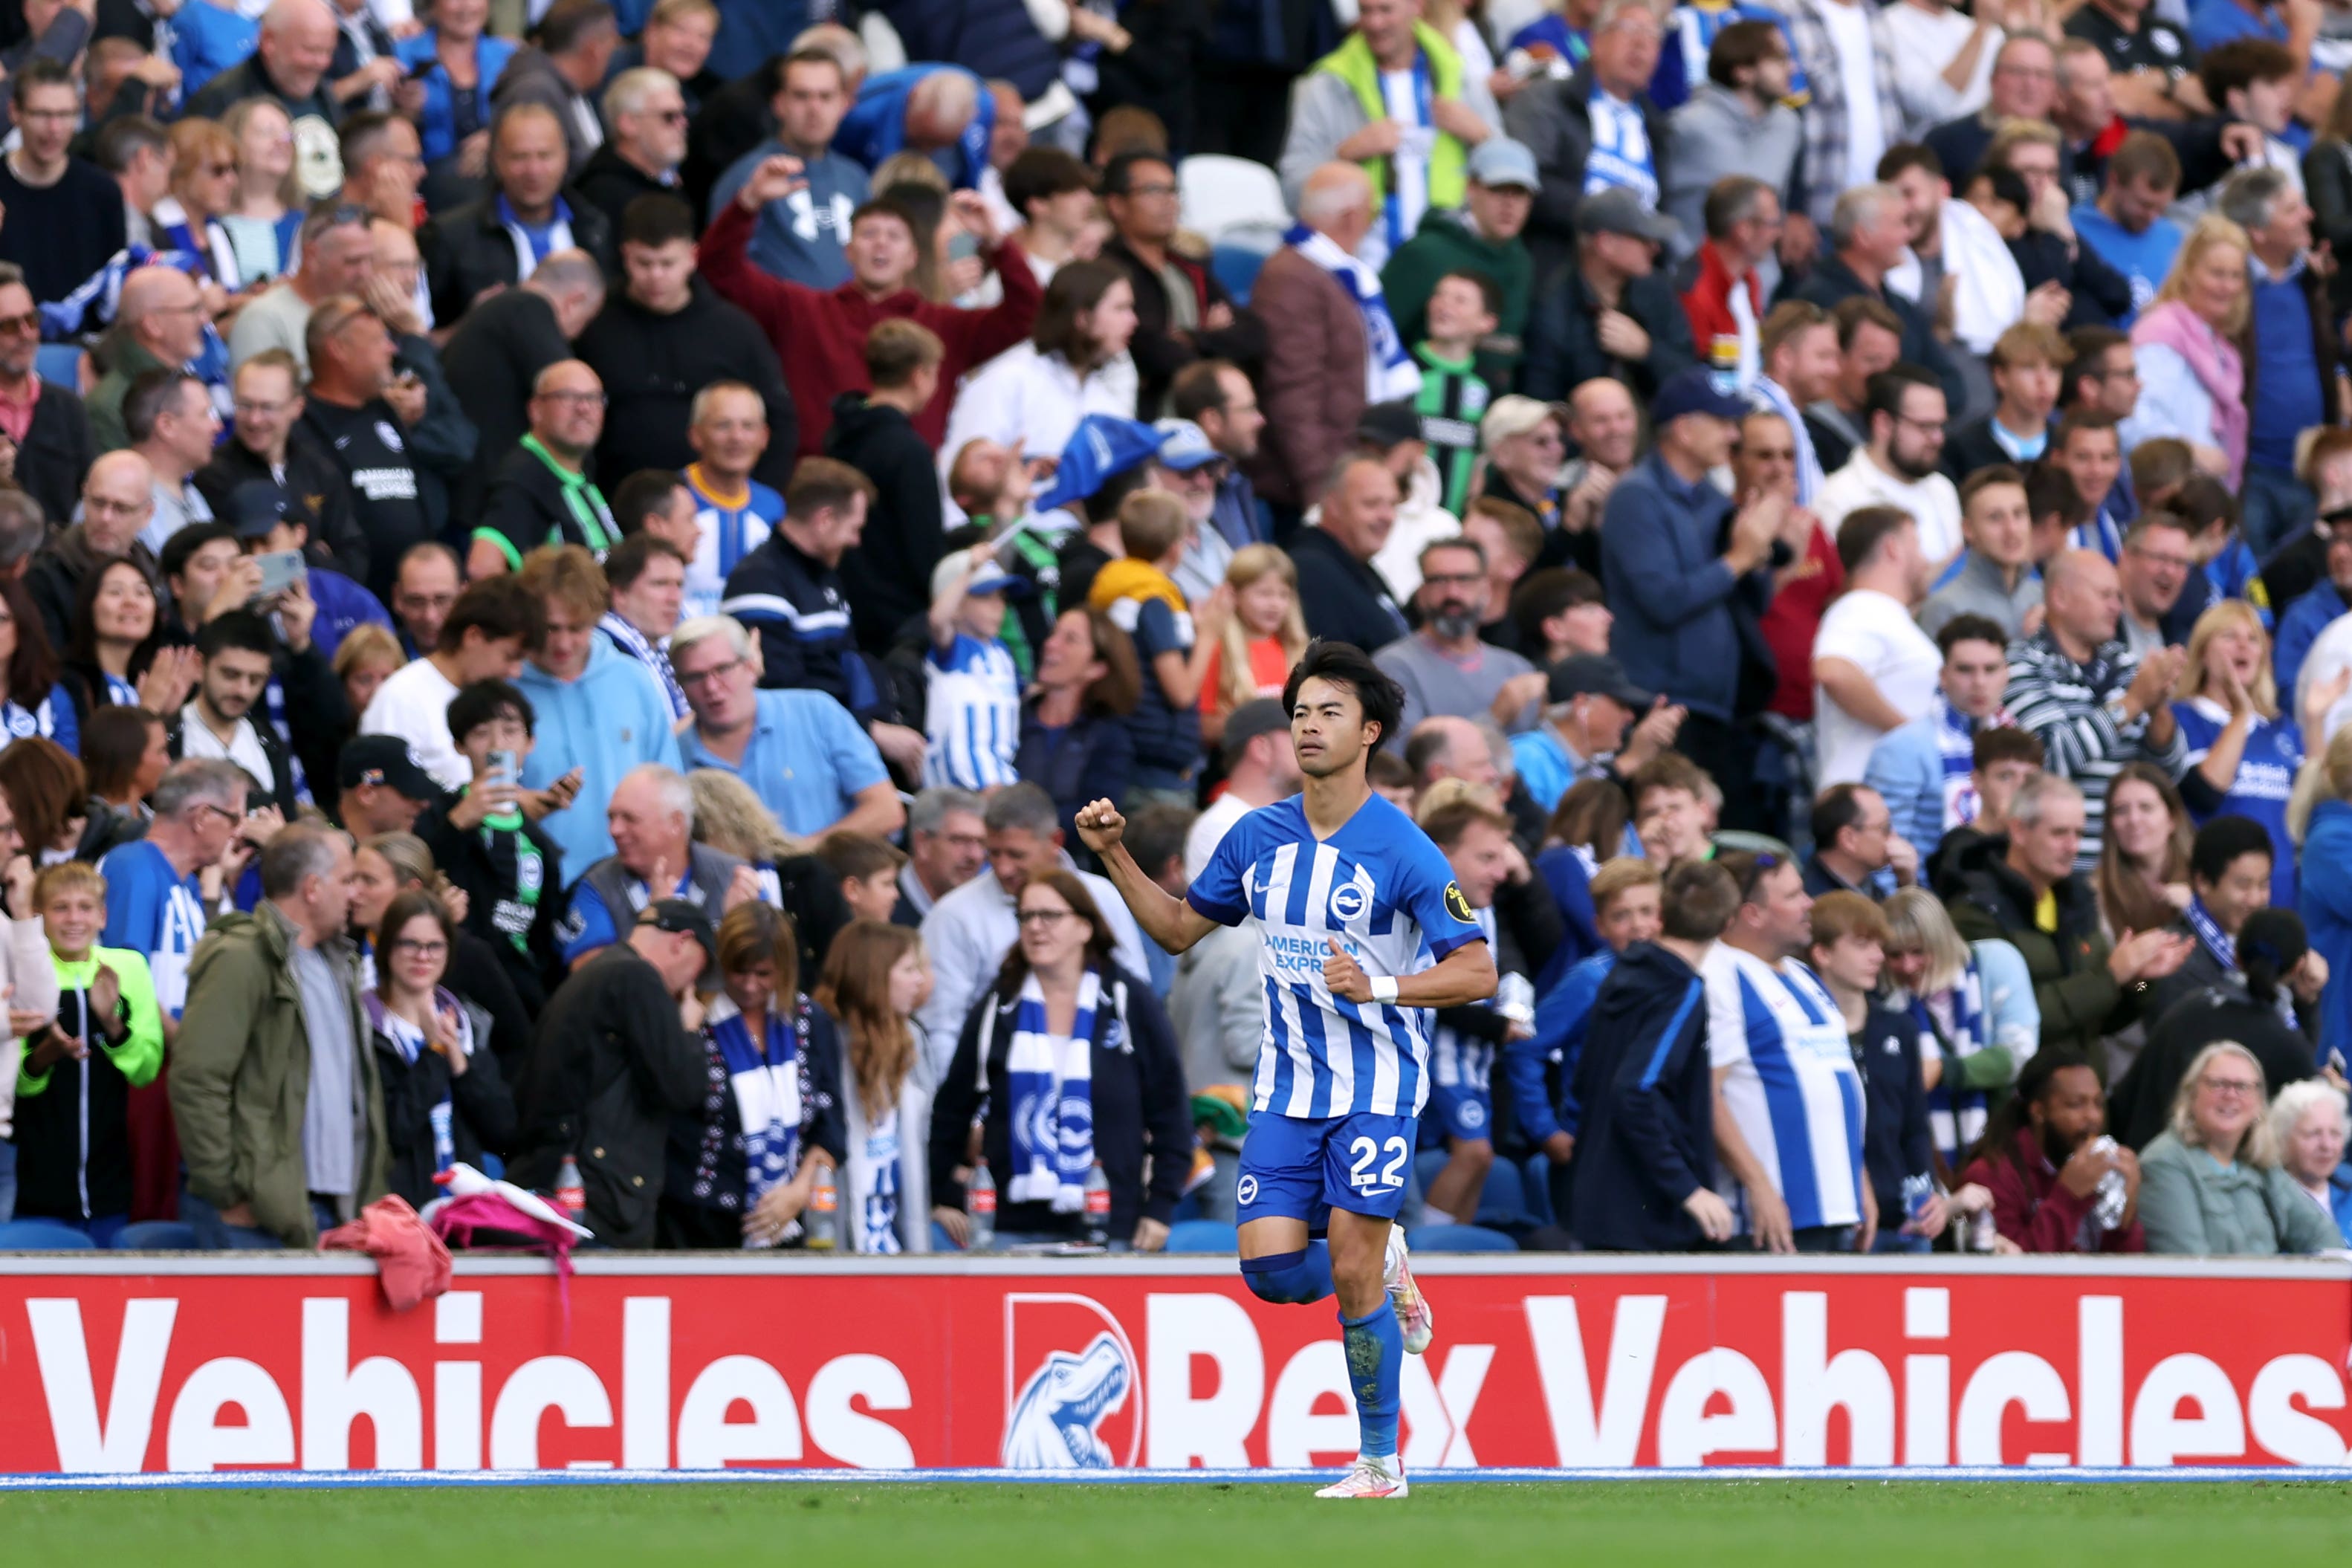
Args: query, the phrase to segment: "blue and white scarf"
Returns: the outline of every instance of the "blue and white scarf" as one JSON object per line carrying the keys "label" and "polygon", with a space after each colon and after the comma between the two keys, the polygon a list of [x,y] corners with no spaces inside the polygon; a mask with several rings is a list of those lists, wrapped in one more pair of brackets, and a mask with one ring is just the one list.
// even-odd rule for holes
{"label": "blue and white scarf", "polygon": [[1328,237],[1300,223],[1286,234],[1284,242],[1335,279],[1347,291],[1362,315],[1366,336],[1366,395],[1368,403],[1378,404],[1412,396],[1421,389],[1421,372],[1405,346],[1385,302],[1378,273]]}
{"label": "blue and white scarf", "polygon": [[[373,986],[362,997],[372,1029],[390,1041],[404,1064],[414,1067],[427,1046],[425,1031],[388,1007]],[[432,1130],[436,1173],[447,1171],[455,1164],[454,1110],[451,1096],[446,1090],[440,1100],[427,1110]],[[457,1056],[469,1058],[474,1050],[470,1018],[456,995],[446,988],[436,987],[431,999],[436,1012],[451,1012],[457,1018]]]}
{"label": "blue and white scarf", "polygon": [[2182,916],[2200,942],[2218,961],[2225,972],[2235,974],[2240,972],[2236,957],[2234,939],[2221,930],[2202,903],[2201,898],[2192,897]]}
{"label": "blue and white scarf", "polygon": [[616,650],[644,665],[658,679],[672,706],[674,718],[682,720],[690,712],[690,706],[673,672],[665,646],[654,644],[615,611],[606,611],[597,626],[613,641]]}
{"label": "blue and white scarf", "polygon": [[2068,549],[2095,551],[2102,554],[2112,563],[2120,561],[2124,531],[2107,506],[2102,503],[2093,521],[2072,527],[2068,535]]}
{"label": "blue and white scarf", "polygon": [[1983,982],[1973,956],[1950,988],[1932,999],[1912,998],[1908,1011],[1924,1036],[1933,1037],[1946,1065],[1937,1086],[1928,1091],[1929,1116],[1936,1146],[1948,1170],[1957,1173],[1968,1150],[1980,1138],[1988,1117],[1988,1097],[1984,1091],[1960,1089],[1957,1083],[1957,1063],[1987,1046]]}
{"label": "blue and white scarf", "polygon": [[1438,132],[1433,116],[1433,82],[1426,54],[1417,49],[1410,73],[1381,71],[1379,83],[1387,117],[1403,127],[1405,132],[1389,162],[1391,176],[1385,183],[1381,230],[1387,254],[1392,255],[1413,237],[1429,206],[1429,172]]}
{"label": "blue and white scarf", "polygon": [[1005,1194],[1006,1202],[1046,1202],[1055,1213],[1076,1214],[1084,1210],[1086,1182],[1095,1161],[1091,1094],[1091,1055],[1095,1012],[1101,999],[1100,977],[1090,968],[1081,978],[1075,1017],[1067,1036],[1049,1034],[1043,985],[1033,972],[1024,979],[1017,1002],[1005,1072],[1005,1093],[1010,1113],[1011,1180]]}
{"label": "blue and white scarf", "polygon": [[1589,122],[1591,143],[1584,177],[1583,191],[1588,196],[1613,187],[1629,189],[1653,208],[1658,203],[1660,191],[1654,156],[1639,107],[1614,99],[1595,87],[1589,102]]}
{"label": "blue and white scarf", "polygon": [[792,1179],[797,1169],[803,1115],[796,1031],[782,1011],[772,1005],[766,1016],[765,1039],[754,1042],[744,1017],[730,998],[714,1000],[706,1020],[706,1037],[722,1061],[738,1114],[746,1170],[746,1206],[756,1205],[773,1186]]}
{"label": "blue and white scarf", "polygon": [[1934,696],[1932,709],[1940,768],[1944,832],[1975,822],[1982,805],[1973,780],[1973,749],[1975,733],[1983,729],[2006,727],[2014,722],[2005,708],[2000,708],[1981,721],[1972,721],[1954,708],[1940,690]]}

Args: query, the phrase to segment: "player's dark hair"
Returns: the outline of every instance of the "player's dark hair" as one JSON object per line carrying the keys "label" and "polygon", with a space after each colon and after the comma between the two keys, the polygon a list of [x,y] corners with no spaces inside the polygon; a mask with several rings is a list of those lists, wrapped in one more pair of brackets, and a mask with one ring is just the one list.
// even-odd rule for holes
{"label": "player's dark hair", "polygon": [[478,728],[508,714],[519,719],[528,735],[535,735],[535,713],[530,702],[515,685],[504,679],[493,678],[471,683],[458,691],[446,707],[446,718],[453,742],[462,746],[467,737]]}
{"label": "player's dark hair", "polygon": [[1295,712],[1301,687],[1307,679],[1318,678],[1349,688],[1358,698],[1364,720],[1379,724],[1379,732],[1367,751],[1375,751],[1400,728],[1403,703],[1403,690],[1363,650],[1349,643],[1320,638],[1311,641],[1288,677],[1281,698],[1285,714]]}

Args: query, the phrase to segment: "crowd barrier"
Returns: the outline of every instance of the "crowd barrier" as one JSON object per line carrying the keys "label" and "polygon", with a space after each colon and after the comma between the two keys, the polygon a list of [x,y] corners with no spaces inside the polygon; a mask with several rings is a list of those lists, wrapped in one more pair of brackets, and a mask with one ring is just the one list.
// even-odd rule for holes
{"label": "crowd barrier", "polygon": [[[535,1259],[461,1258],[450,1292],[404,1313],[389,1310],[364,1259],[103,1255],[0,1258],[0,1472],[89,1474],[227,1469],[709,1469],[727,1467],[1294,1468],[1345,1462],[1357,1434],[1332,1307],[1269,1307],[1246,1293],[1230,1259],[828,1259],[666,1255],[583,1258],[567,1282]],[[1417,1264],[1438,1316],[1435,1346],[1404,1363],[1402,1452],[1411,1468],[2345,1465],[2352,1437],[2345,1374],[2352,1337],[2352,1261],[2329,1260],[1774,1259],[1463,1257]]]}

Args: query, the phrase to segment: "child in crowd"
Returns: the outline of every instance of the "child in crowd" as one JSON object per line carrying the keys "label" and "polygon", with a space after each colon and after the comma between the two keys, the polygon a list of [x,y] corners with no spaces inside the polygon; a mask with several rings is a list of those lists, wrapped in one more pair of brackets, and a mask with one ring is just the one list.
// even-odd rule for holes
{"label": "child in crowd", "polygon": [[2242,599],[2252,605],[2265,633],[2274,628],[2273,609],[2253,551],[2239,531],[2240,505],[2222,481],[2200,473],[2183,481],[2170,499],[2169,508],[2192,524],[2191,554],[2200,563],[2163,622],[2168,643],[2185,644],[2199,617],[2212,605],[2223,599]]}
{"label": "child in crowd", "polygon": [[1423,374],[1414,405],[1423,433],[1441,479],[1441,507],[1458,517],[1467,501],[1478,448],[1478,426],[1492,396],[1491,389],[1474,369],[1477,344],[1498,329],[1500,292],[1493,279],[1475,272],[1455,271],[1441,276],[1433,290],[1425,311],[1425,337],[1412,350]]}
{"label": "child in crowd", "polygon": [[816,845],[815,856],[839,881],[843,898],[855,920],[889,922],[900,895],[897,878],[908,857],[896,847],[870,835],[844,830],[829,833]]}
{"label": "child in crowd", "polygon": [[1190,522],[1181,500],[1163,491],[1143,489],[1126,498],[1117,516],[1124,558],[1107,563],[1095,576],[1087,602],[1133,638],[1145,678],[1136,711],[1126,721],[1134,739],[1135,765],[1126,807],[1131,813],[1158,800],[1194,805],[1193,778],[1202,750],[1198,703],[1211,659],[1215,655],[1234,600],[1229,583],[1202,603],[1196,621],[1171,575],[1182,552]]}
{"label": "child in crowd", "polygon": [[1273,545],[1253,543],[1236,552],[1227,565],[1224,581],[1233,593],[1234,612],[1216,638],[1207,639],[1211,651],[1199,698],[1201,732],[1205,743],[1220,743],[1228,716],[1243,703],[1260,697],[1279,696],[1290,670],[1303,656],[1308,639],[1297,592],[1296,569],[1287,554]]}
{"label": "child in crowd", "polygon": [[454,742],[473,770],[471,783],[457,795],[420,814],[415,829],[443,874],[467,896],[465,927],[492,946],[527,1009],[535,1015],[547,1000],[541,974],[552,972],[557,950],[556,929],[562,914],[561,851],[544,831],[522,812],[521,768],[533,751],[535,713],[528,699],[509,682],[494,679],[467,685],[448,703],[447,718]]}
{"label": "child in crowd", "polygon": [[1021,581],[999,566],[994,547],[984,543],[942,560],[931,576],[930,646],[925,660],[927,749],[923,781],[926,788],[943,784],[982,792],[1018,781],[1014,760],[1020,739],[1021,677],[1002,634],[1008,595]]}
{"label": "child in crowd", "polygon": [[163,1024],[148,964],[139,952],[97,945],[106,920],[106,882],[93,866],[71,860],[44,870],[34,884],[33,905],[45,928],[59,989],[55,1017],[37,1023],[26,1015],[11,1014],[11,1026],[23,1031],[14,1121],[17,1160],[16,1216],[54,1220],[83,1232],[104,1247],[127,1224],[131,1202],[131,1155],[128,1119],[130,1091],[154,1081],[164,1059]]}

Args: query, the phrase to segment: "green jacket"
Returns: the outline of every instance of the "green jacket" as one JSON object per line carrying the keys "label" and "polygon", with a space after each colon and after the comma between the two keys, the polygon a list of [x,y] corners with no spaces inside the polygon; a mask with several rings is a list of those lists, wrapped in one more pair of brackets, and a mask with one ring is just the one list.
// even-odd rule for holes
{"label": "green jacket", "polygon": [[1496,334],[1481,345],[1477,359],[1480,374],[1494,387],[1508,389],[1519,360],[1532,289],[1533,258],[1521,237],[1497,243],[1475,233],[1465,213],[1432,208],[1413,237],[1392,254],[1381,271],[1382,292],[1403,342],[1417,344],[1425,335],[1426,304],[1439,279],[1456,270],[1482,274],[1493,280],[1502,297]]}
{"label": "green jacket", "polygon": [[114,365],[97,382],[84,405],[98,450],[104,452],[124,448],[131,445],[123,418],[123,405],[131,383],[147,371],[164,368],[163,362],[126,334],[119,335],[112,352]]}
{"label": "green jacket", "polygon": [[2168,1131],[2151,1142],[2140,1156],[2142,1174],[2138,1210],[2149,1253],[2205,1256],[2309,1254],[2339,1247],[2343,1241],[2329,1211],[2303,1193],[2282,1169],[2255,1167],[2242,1160],[2223,1166],[2204,1149],[2186,1147]]}
{"label": "green jacket", "polygon": [[[301,1134],[311,1059],[299,989],[289,961],[294,932],[274,907],[264,903],[252,914],[232,913],[214,921],[192,955],[185,1007],[171,1057],[170,1096],[192,1193],[220,1209],[249,1203],[258,1226],[294,1247],[313,1248],[318,1239],[309,1201]],[[355,1205],[370,1203],[388,1191],[384,1108],[367,1024],[361,1008],[355,953],[340,940],[327,952],[346,973],[356,1069],[366,1099],[364,1122]]]}
{"label": "green jacket", "polygon": [[2073,875],[2055,886],[2056,931],[2045,932],[2034,923],[2035,899],[2029,885],[2005,862],[2006,838],[1985,840],[1946,899],[1956,931],[1967,942],[1995,939],[2010,942],[2024,959],[2041,1013],[2040,1048],[2069,1047],[2100,1063],[2099,1038],[2126,1027],[2141,1012],[2141,992],[2119,987],[2106,963],[2113,944],[2100,927],[2095,898],[2085,878]]}

